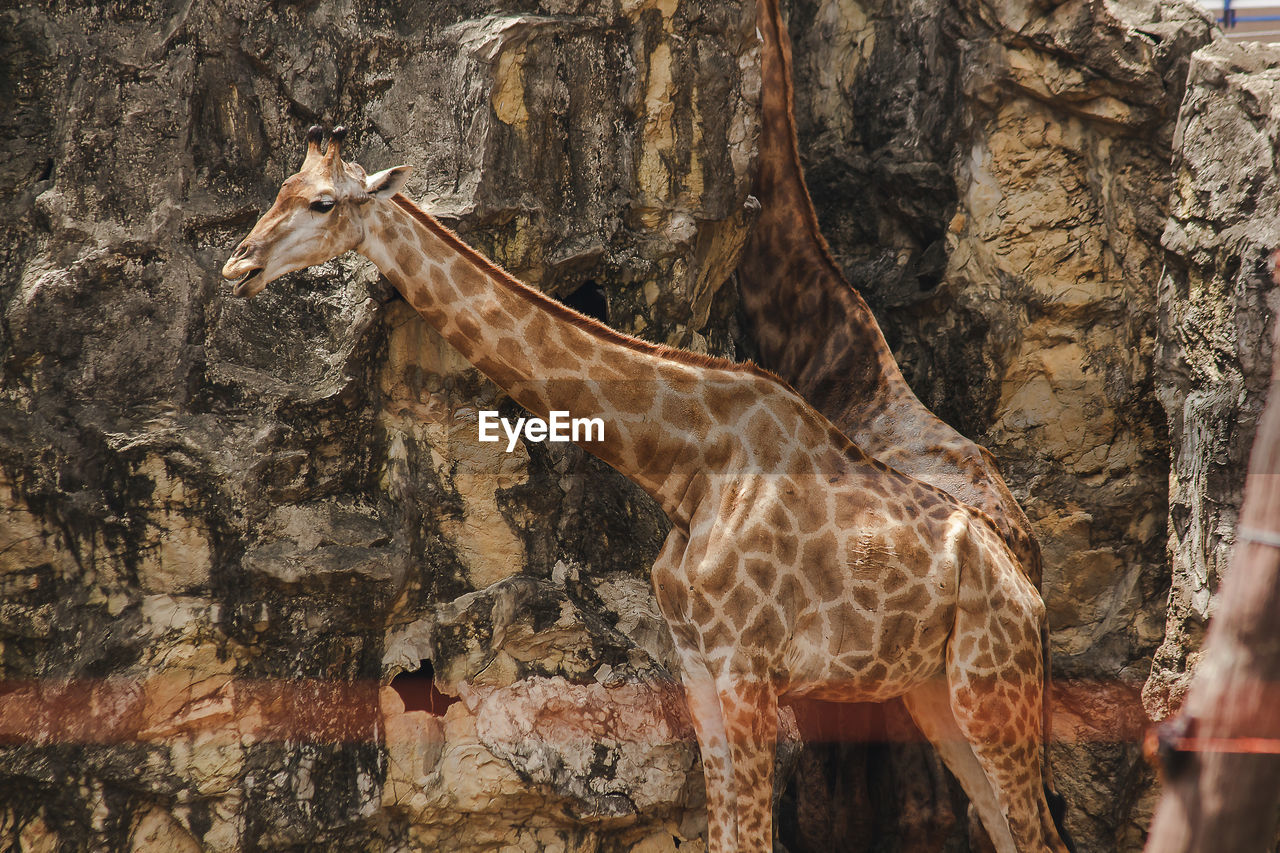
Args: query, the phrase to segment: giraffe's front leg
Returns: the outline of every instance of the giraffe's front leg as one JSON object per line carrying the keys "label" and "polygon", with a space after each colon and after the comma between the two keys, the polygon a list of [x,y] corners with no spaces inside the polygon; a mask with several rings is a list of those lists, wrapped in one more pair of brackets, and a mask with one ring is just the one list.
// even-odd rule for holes
{"label": "giraffe's front leg", "polygon": [[681,678],[701,755],[708,813],[708,853],[736,853],[738,849],[736,817],[733,810],[734,796],[733,768],[717,686],[689,612],[690,600],[685,592],[687,584],[682,567],[689,539],[677,528],[673,528],[653,566],[654,587],[660,610],[667,622],[680,663]]}
{"label": "giraffe's front leg", "polygon": [[775,687],[769,679],[755,676],[729,675],[718,679],[718,693],[727,735],[732,765],[739,853],[767,853],[773,849],[773,792],[777,730],[778,701]]}
{"label": "giraffe's front leg", "polygon": [[734,809],[734,768],[717,686],[701,653],[677,640],[676,644],[681,662],[683,684],[701,755],[706,793],[708,816],[708,853],[735,853],[739,850],[737,821]]}

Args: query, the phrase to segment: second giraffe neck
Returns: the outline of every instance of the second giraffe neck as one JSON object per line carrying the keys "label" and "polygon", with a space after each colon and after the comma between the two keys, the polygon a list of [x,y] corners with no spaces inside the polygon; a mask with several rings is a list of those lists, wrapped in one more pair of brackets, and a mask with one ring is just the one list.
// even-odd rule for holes
{"label": "second giraffe neck", "polygon": [[[827,398],[842,393],[841,386],[855,386],[860,398],[888,400],[911,393],[867,303],[845,280],[820,230],[799,157],[795,123],[791,48],[777,0],[760,0],[758,24],[762,37],[762,116],[757,177],[754,192],[762,203],[762,212],[745,249],[739,272],[744,302],[753,322],[764,365],[774,370],[829,416],[842,402]],[[839,382],[832,384],[831,374],[839,374]],[[810,335],[797,334],[800,329],[809,329]],[[830,363],[834,352],[840,364]]]}

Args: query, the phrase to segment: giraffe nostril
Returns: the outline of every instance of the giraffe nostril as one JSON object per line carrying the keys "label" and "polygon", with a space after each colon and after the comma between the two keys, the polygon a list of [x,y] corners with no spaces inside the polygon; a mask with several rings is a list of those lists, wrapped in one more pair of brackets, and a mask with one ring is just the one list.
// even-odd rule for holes
{"label": "giraffe nostril", "polygon": [[242,243],[235,250],[232,256],[233,259],[239,259],[245,256],[247,252],[247,246]]}

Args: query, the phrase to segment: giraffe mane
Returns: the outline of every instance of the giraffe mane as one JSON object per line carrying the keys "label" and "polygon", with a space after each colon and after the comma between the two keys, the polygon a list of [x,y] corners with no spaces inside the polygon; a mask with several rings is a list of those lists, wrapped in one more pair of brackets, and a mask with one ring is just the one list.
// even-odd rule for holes
{"label": "giraffe mane", "polygon": [[637,351],[701,368],[715,368],[745,373],[767,379],[794,393],[789,384],[773,373],[750,361],[736,362],[717,356],[692,352],[667,345],[654,343],[626,334],[575,310],[521,281],[469,245],[453,231],[445,226],[402,193],[397,193],[391,200],[457,251],[469,262],[508,289],[518,292],[557,318],[586,331],[605,341],[622,345]]}

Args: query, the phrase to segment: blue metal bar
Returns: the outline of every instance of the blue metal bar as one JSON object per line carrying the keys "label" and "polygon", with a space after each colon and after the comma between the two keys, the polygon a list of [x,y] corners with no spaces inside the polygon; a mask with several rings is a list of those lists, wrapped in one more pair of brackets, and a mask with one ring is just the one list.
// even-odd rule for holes
{"label": "blue metal bar", "polygon": [[1218,21],[1224,28],[1229,29],[1236,27],[1239,23],[1259,23],[1280,21],[1280,15],[1240,15],[1232,5],[1232,0],[1222,0],[1222,14]]}

